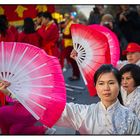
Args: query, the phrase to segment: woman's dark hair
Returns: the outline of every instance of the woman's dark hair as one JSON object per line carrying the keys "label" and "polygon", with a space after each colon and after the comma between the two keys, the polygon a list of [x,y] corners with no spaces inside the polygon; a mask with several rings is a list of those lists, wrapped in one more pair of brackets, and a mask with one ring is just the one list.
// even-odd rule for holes
{"label": "woman's dark hair", "polygon": [[4,20],[6,25],[7,25],[7,29],[8,27],[8,21],[7,16],[3,14],[4,15],[0,15],[0,19],[3,19]]}
{"label": "woman's dark hair", "polygon": [[37,17],[42,17],[44,12],[39,12],[37,15]]}
{"label": "woman's dark hair", "polygon": [[121,77],[118,69],[114,67],[112,66],[114,65],[108,64],[105,64],[101,65],[101,67],[95,72],[94,77],[94,84],[96,85],[98,77],[102,74],[104,73],[108,73],[112,72],[117,80],[119,85],[121,85]]}
{"label": "woman's dark hair", "polygon": [[[100,68],[99,66],[99,69],[95,72],[94,77],[94,85],[98,84],[97,83],[97,81],[100,75],[105,73],[109,73],[112,72],[117,80],[120,87],[121,83],[121,76],[119,70],[116,68],[112,66],[114,65],[108,64],[103,64],[103,66],[102,64]],[[121,104],[123,105],[123,103],[120,91],[119,90],[118,98]]]}
{"label": "woman's dark hair", "polygon": [[95,7],[94,9],[93,7],[94,13],[100,14],[98,7]]}
{"label": "woman's dark hair", "polygon": [[47,19],[48,17],[50,21],[51,19],[52,21],[52,17],[51,13],[47,12],[44,12],[42,16],[43,17]]}
{"label": "woman's dark hair", "polygon": [[5,37],[7,32],[8,27],[8,23],[7,19],[5,15],[0,15],[0,34]]}
{"label": "woman's dark hair", "polygon": [[125,73],[130,72],[133,78],[135,83],[135,87],[140,86],[140,67],[138,65],[134,64],[128,64],[124,66],[120,69],[120,72],[121,76]]}
{"label": "woman's dark hair", "polygon": [[36,32],[35,31],[35,25],[33,19],[28,17],[29,18],[25,18],[24,21],[23,29],[24,33],[28,34]]}

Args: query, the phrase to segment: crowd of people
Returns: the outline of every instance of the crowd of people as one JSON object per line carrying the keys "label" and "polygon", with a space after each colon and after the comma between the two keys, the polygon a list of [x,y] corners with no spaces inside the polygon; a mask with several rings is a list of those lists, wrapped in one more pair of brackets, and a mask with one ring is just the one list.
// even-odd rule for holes
{"label": "crowd of people", "polygon": [[[96,88],[97,94],[100,100],[97,104],[85,105],[71,103],[67,103],[63,112],[60,118],[55,125],[57,126],[68,127],[75,129],[81,134],[140,134],[140,73],[140,25],[140,16],[136,10],[128,5],[121,5],[120,10],[114,18],[111,14],[105,13],[102,6],[96,6],[90,15],[88,24],[99,24],[108,28],[116,34],[119,40],[120,44],[121,55],[116,67],[109,64],[102,65],[94,74],[94,84]],[[62,69],[64,68],[65,59],[69,65],[71,63],[72,71],[72,76],[68,78],[70,81],[79,80],[80,78],[80,72],[77,64],[75,60],[77,53],[73,48],[71,33],[70,29],[71,25],[76,23],[71,18],[69,14],[64,14],[65,20],[58,25],[49,12],[39,12],[35,21],[29,17],[24,19],[24,23],[20,34],[15,27],[10,25],[5,15],[0,15],[0,41],[17,42],[22,42],[31,44],[43,49],[49,55],[55,56],[59,58]],[[10,83],[0,80],[0,99],[1,103],[0,112],[0,128],[2,134],[44,134],[49,128],[42,126],[35,126],[36,121],[32,115],[14,98],[13,104],[7,106],[8,102],[5,101],[5,96],[12,96],[6,89]]]}
{"label": "crowd of people", "polygon": [[122,60],[126,59],[122,54],[123,50],[125,50],[128,43],[133,42],[140,44],[140,40],[139,36],[140,32],[140,26],[139,28],[140,23],[140,19],[139,8],[135,5],[118,5],[112,8],[118,7],[114,11],[115,14],[111,13],[107,11],[106,10],[104,5],[95,5],[95,6],[91,12],[89,17],[88,22],[89,25],[94,24],[99,24],[103,25],[107,27],[114,32],[117,36],[119,40],[120,44],[120,49],[121,53],[120,58]]}

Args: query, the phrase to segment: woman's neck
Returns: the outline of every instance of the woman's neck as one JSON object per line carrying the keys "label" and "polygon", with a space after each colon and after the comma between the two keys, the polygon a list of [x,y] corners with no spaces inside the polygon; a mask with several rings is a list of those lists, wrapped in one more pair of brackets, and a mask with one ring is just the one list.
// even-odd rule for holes
{"label": "woman's neck", "polygon": [[106,100],[102,101],[101,99],[102,104],[104,105],[106,109],[116,102],[117,100],[117,98],[111,101],[104,101]]}
{"label": "woman's neck", "polygon": [[136,86],[133,90],[129,91],[127,91],[127,96],[133,92],[136,88]]}

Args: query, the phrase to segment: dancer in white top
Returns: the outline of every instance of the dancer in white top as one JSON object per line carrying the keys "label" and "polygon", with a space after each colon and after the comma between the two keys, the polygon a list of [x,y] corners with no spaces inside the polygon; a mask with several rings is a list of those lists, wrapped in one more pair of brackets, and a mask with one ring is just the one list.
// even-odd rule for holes
{"label": "dancer in white top", "polygon": [[123,104],[133,111],[138,117],[140,121],[140,67],[134,64],[128,64],[126,65],[122,68],[121,68],[120,72],[122,77],[122,80],[121,85],[122,85],[121,89],[121,93],[123,101]]}
{"label": "dancer in white top", "polygon": [[140,123],[137,117],[132,111],[125,107],[121,105],[120,101],[118,99],[120,85],[121,81],[121,77],[118,70],[111,65],[102,65],[96,72],[94,76],[94,83],[96,87],[97,93],[101,101],[96,104],[87,105],[83,105],[71,103],[67,103],[67,104],[60,118],[57,122],[56,124],[57,126],[61,126],[73,128],[78,131],[82,134],[140,134]]}
{"label": "dancer in white top", "polygon": [[127,60],[122,61],[118,61],[117,68],[120,69],[125,65],[128,64],[135,64],[139,66],[140,66],[140,46],[136,43],[129,43],[126,50],[124,52],[123,50],[123,55],[126,55]]}

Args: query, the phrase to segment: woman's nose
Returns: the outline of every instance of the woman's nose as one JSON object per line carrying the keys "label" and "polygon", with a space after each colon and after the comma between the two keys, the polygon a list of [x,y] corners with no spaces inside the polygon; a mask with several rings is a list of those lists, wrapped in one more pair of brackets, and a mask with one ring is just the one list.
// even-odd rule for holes
{"label": "woman's nose", "polygon": [[122,82],[122,84],[126,84],[127,82],[127,80],[123,79]]}
{"label": "woman's nose", "polygon": [[104,88],[105,90],[109,90],[110,88],[108,84],[105,84]]}

